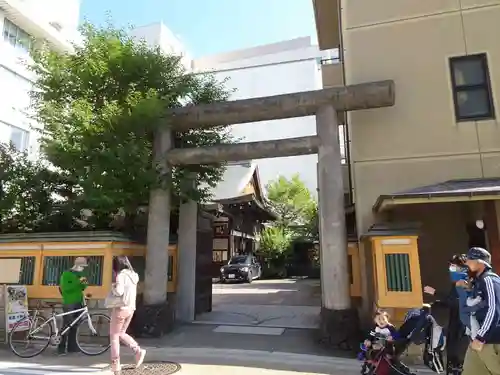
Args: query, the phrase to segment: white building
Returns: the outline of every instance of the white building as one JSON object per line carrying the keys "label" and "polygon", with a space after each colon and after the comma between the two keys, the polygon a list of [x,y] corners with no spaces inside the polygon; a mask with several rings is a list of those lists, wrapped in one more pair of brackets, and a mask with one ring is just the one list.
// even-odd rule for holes
{"label": "white building", "polygon": [[[321,89],[322,88],[321,63],[333,57],[329,51],[320,51],[317,45],[311,44],[311,38],[307,37],[271,44],[190,60],[184,45],[162,22],[135,28],[132,32],[132,36],[145,41],[152,47],[159,46],[163,52],[182,55],[184,65],[195,72],[213,72],[219,80],[228,79],[226,84],[229,90],[233,90],[230,100],[250,98]],[[298,137],[316,134],[315,117],[304,117],[300,118],[236,125],[232,127],[234,136],[244,142]],[[264,185],[282,175],[290,177],[297,172],[315,195],[317,186],[317,155],[291,157],[260,160],[256,161]],[[343,129],[340,129],[341,137],[341,145],[343,145]]]}
{"label": "white building", "polygon": [[[309,36],[297,39],[240,50],[197,59],[193,61],[192,66],[195,71],[201,72],[212,71],[219,80],[228,79],[227,88],[235,90],[231,96],[232,100],[242,99],[322,89],[322,82],[320,64],[322,59],[328,58],[328,52],[320,52],[318,46],[312,45]],[[281,120],[265,121],[249,124],[234,125],[232,129],[235,136],[244,142],[259,141],[307,136],[316,134],[315,118],[311,116]],[[317,183],[317,155],[309,155],[281,158],[256,160],[264,187],[270,181],[281,175],[290,177],[297,172],[311,191],[316,195]]]}
{"label": "white building", "polygon": [[[35,125],[25,115],[30,102],[28,93],[31,89],[33,77],[21,61],[29,58],[30,36],[46,40],[56,49],[71,50],[71,45],[67,40],[76,40],[78,36],[76,32],[79,16],[79,0],[0,0],[0,25],[4,34],[0,41],[0,80],[3,89],[0,93],[0,141],[13,143],[18,149],[36,154],[38,149],[37,134],[31,128]],[[134,28],[130,35],[154,47],[159,46],[164,53],[181,55],[183,64],[190,70],[197,72],[215,72],[216,77],[221,80],[228,78],[227,87],[234,90],[231,100],[322,89],[321,61],[330,57],[328,52],[320,52],[317,46],[307,37],[191,60],[182,42],[161,22]],[[314,135],[316,131],[314,117],[298,118],[232,126],[233,134],[243,141],[257,141]],[[299,173],[313,194],[317,187],[317,155],[257,160],[263,186],[280,175],[289,176]]]}
{"label": "white building", "polygon": [[159,47],[162,52],[166,54],[174,54],[182,57],[181,61],[187,69],[191,69],[191,60],[185,47],[178,37],[168,28],[161,22],[158,22],[135,28],[131,32],[132,37],[146,42],[150,47],[154,48]]}
{"label": "white building", "polygon": [[2,34],[0,41],[0,81],[2,89],[0,93],[0,142],[13,142],[17,149],[28,152],[31,156],[35,157],[38,150],[37,132],[32,130],[38,125],[28,118],[27,112],[30,102],[29,93],[32,89],[34,75],[25,67],[30,58],[29,53],[33,40],[38,41],[45,40],[56,50],[71,50],[73,45],[68,41],[76,39],[76,28],[78,23],[80,2],[76,0],[0,0],[0,27]]}

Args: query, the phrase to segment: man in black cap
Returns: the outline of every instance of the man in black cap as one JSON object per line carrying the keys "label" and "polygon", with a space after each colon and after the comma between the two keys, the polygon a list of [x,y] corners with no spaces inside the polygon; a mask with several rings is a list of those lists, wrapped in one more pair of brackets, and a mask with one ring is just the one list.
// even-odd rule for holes
{"label": "man in black cap", "polygon": [[474,294],[480,297],[487,302],[486,306],[475,313],[480,326],[476,336],[471,343],[467,351],[463,367],[463,375],[500,375],[500,277],[491,271],[491,256],[489,252],[482,248],[478,247],[473,247],[468,250],[466,263],[474,280],[473,282]]}

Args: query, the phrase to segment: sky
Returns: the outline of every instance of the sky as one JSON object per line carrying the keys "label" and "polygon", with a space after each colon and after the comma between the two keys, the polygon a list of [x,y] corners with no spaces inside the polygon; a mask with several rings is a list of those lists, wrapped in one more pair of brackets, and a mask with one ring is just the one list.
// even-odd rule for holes
{"label": "sky", "polygon": [[104,24],[109,16],[116,27],[141,26],[161,21],[176,34],[186,47],[191,56],[198,57],[292,39],[310,35],[314,43],[316,38],[313,8],[313,0],[135,0],[82,0],[80,17],[96,24]]}

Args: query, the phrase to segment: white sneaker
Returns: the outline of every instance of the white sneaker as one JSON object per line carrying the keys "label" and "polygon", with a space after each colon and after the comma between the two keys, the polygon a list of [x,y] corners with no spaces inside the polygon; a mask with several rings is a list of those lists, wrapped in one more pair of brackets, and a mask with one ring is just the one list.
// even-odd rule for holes
{"label": "white sneaker", "polygon": [[146,352],[147,351],[142,349],[138,352],[137,352],[135,357],[136,361],[136,368],[140,367],[142,364],[145,358]]}

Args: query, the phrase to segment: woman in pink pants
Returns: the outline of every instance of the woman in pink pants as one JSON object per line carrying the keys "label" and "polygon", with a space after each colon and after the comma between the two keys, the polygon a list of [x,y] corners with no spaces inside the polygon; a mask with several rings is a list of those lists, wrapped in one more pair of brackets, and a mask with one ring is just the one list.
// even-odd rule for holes
{"label": "woman in pink pants", "polygon": [[121,302],[117,303],[121,307],[113,307],[111,311],[110,340],[111,338],[111,364],[112,370],[115,375],[119,375],[121,370],[120,361],[120,340],[135,352],[136,367],[140,366],[144,360],[146,353],[131,336],[125,333],[131,321],[136,308],[137,285],[139,280],[139,276],[133,269],[127,257],[123,256],[118,256],[113,259],[113,274],[115,279],[112,287],[111,294]]}

